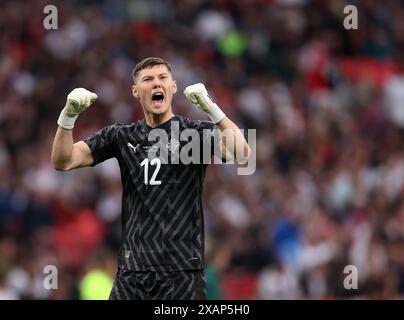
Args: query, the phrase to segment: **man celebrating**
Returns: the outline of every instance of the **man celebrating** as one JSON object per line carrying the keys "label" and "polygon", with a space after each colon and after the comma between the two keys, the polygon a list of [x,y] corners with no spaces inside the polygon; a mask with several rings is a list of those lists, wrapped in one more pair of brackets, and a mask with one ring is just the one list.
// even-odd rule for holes
{"label": "man celebrating", "polygon": [[206,286],[204,276],[204,222],[201,198],[203,181],[207,164],[162,163],[158,157],[150,159],[150,150],[154,148],[151,137],[153,130],[160,129],[167,133],[168,139],[173,141],[170,135],[171,128],[175,123],[181,132],[188,129],[196,130],[200,137],[198,141],[201,146],[212,141],[203,136],[204,129],[218,129],[222,132],[230,132],[231,139],[222,139],[219,146],[223,158],[243,162],[249,157],[250,149],[243,135],[239,129],[209,97],[203,84],[194,84],[185,89],[184,94],[194,104],[208,114],[212,122],[204,121],[195,121],[174,114],[172,110],[172,100],[178,86],[173,78],[170,64],[163,59],[151,57],[145,59],[136,65],[132,73],[134,82],[132,89],[133,96],[140,100],[144,113],[144,120],[125,125],[115,124],[106,127],[82,141],[74,143],[72,130],[79,114],[86,109],[97,99],[97,95],[83,88],[76,88],[68,95],[66,104],[57,121],[59,126],[54,139],[52,153],[52,162],[55,169],[64,171],[97,164],[113,157],[117,158],[120,167],[123,187],[122,200],[122,242],[118,258],[118,270],[109,299],[206,299]]}

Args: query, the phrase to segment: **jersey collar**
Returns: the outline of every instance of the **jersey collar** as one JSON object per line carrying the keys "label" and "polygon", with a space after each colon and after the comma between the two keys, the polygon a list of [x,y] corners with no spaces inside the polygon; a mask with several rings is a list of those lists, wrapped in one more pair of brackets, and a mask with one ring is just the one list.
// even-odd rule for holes
{"label": "jersey collar", "polygon": [[147,128],[149,131],[153,129],[157,129],[157,128],[166,130],[170,128],[171,122],[174,120],[178,120],[178,116],[176,115],[170,118],[170,119],[159,125],[155,127],[152,127],[147,124],[145,119],[142,120],[142,122],[143,126]]}

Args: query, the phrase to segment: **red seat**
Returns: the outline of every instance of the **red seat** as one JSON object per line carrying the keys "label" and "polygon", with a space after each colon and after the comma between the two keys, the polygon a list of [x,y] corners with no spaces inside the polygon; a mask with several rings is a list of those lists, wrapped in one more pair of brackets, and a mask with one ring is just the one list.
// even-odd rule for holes
{"label": "red seat", "polygon": [[230,300],[240,300],[257,299],[258,295],[257,288],[257,276],[252,273],[240,272],[222,273],[221,282],[221,287],[223,294],[223,299]]}

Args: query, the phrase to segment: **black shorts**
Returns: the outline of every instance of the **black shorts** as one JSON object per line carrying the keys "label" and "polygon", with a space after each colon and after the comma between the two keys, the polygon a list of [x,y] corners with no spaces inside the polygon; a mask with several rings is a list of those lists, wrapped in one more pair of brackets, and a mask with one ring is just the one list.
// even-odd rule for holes
{"label": "black shorts", "polygon": [[204,300],[207,298],[206,283],[203,270],[167,271],[152,271],[140,272],[123,269],[119,269],[114,282],[109,299],[112,300],[148,300],[153,299],[160,300]]}

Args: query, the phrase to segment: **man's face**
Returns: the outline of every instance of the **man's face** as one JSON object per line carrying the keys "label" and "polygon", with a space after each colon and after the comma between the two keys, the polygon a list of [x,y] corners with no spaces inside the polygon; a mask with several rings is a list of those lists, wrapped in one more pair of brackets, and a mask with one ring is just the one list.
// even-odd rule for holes
{"label": "man's face", "polygon": [[154,114],[165,114],[171,107],[172,99],[174,94],[177,90],[176,82],[172,79],[172,75],[165,65],[155,65],[155,66],[141,70],[137,76],[135,83],[132,87],[132,92],[134,97],[138,98],[145,111]]}

